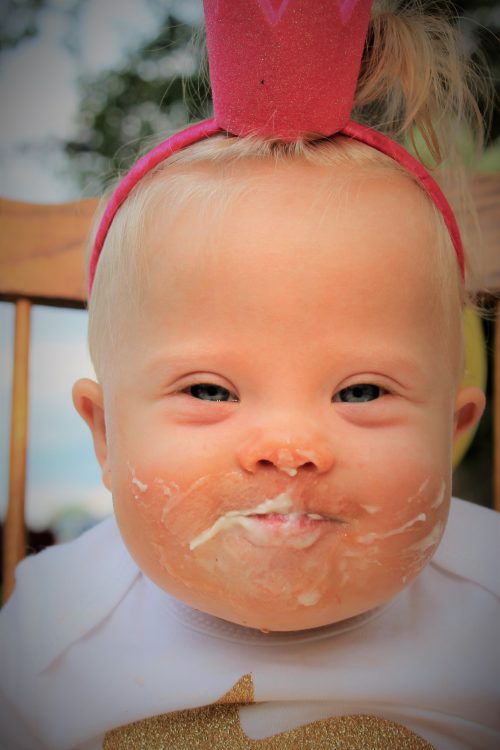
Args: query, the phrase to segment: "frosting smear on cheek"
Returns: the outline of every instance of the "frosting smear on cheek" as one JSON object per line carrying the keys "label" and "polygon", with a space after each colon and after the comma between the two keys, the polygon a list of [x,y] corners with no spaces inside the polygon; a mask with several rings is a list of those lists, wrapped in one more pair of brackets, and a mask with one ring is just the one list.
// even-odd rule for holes
{"label": "frosting smear on cheek", "polygon": [[383,533],[371,533],[364,535],[358,536],[357,540],[363,544],[370,544],[374,541],[380,539],[384,539],[404,532],[419,522],[424,522],[428,516],[424,513],[420,513],[414,518],[399,527]]}

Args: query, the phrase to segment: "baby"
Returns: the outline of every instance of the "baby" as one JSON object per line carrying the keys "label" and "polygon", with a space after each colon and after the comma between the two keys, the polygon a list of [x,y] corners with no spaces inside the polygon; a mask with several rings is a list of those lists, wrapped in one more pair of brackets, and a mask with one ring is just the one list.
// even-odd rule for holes
{"label": "baby", "polygon": [[16,592],[2,612],[0,738],[6,750],[128,748],[423,748],[492,750],[500,745],[496,627],[499,609],[492,553],[499,524],[494,512],[451,500],[451,451],[455,439],[480,419],[485,397],[477,387],[461,387],[463,285],[455,248],[441,212],[408,169],[372,147],[344,135],[297,142],[216,134],[175,152],[139,180],[112,219],[96,268],[89,305],[89,343],[99,382],[80,380],[74,387],[74,404],[90,428],[104,483],[113,495],[115,515],[69,545],[53,548],[19,566]]}

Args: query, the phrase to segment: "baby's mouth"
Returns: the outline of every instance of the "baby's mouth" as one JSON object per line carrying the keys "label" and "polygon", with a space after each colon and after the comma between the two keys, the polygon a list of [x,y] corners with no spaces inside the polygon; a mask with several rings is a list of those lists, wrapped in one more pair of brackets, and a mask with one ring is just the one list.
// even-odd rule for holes
{"label": "baby's mouth", "polygon": [[327,528],[344,523],[340,517],[331,517],[320,514],[293,510],[293,501],[285,492],[274,498],[265,500],[255,507],[250,509],[230,511],[222,515],[208,528],[203,531],[191,541],[189,546],[191,551],[207,542],[220,533],[225,532],[233,527],[238,527],[243,536],[251,543],[256,546],[288,546],[298,549],[304,549],[313,545]]}

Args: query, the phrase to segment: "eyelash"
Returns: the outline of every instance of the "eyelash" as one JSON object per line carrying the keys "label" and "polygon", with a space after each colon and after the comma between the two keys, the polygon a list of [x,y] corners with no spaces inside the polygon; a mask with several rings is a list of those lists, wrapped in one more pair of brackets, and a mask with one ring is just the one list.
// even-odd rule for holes
{"label": "eyelash", "polygon": [[[205,382],[201,382],[199,383],[194,383],[186,387],[182,392],[198,400],[219,403],[232,403],[240,401],[230,390],[217,384]],[[202,389],[205,388],[207,395],[215,395],[214,391],[223,391],[230,396],[233,394],[234,398],[223,399],[221,398],[209,398],[205,399],[199,398],[191,393],[195,389]],[[212,393],[209,393],[211,389]]]}
{"label": "eyelash", "polygon": [[[337,403],[367,403],[371,401],[378,400],[381,396],[385,395],[389,392],[382,387],[372,383],[356,383],[339,390],[332,398],[332,402]],[[240,401],[229,389],[214,383],[203,382],[191,384],[181,391],[197,400],[219,403],[235,403]],[[229,398],[216,398],[217,391],[226,393]],[[210,398],[201,398],[193,392],[197,390],[199,394],[204,392]],[[355,397],[351,400],[347,397],[350,392]],[[369,396],[366,399],[362,396]]]}
{"label": "eyelash", "polygon": [[[331,402],[352,403],[367,403],[371,401],[377,400],[381,397],[388,394],[389,392],[381,386],[371,383],[356,383],[339,390],[333,397]],[[352,392],[354,396],[353,400],[343,399],[342,394],[347,395],[348,392]],[[364,389],[364,395],[367,395],[366,389],[371,389],[367,394],[374,397],[370,397],[365,400],[362,399]]]}

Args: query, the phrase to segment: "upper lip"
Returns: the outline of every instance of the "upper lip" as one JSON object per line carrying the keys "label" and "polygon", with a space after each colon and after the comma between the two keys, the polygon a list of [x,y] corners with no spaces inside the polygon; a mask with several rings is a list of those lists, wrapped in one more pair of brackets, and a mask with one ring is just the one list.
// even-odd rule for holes
{"label": "upper lip", "polygon": [[261,488],[255,490],[255,494],[245,493],[240,502],[227,509],[218,517],[255,516],[263,516],[271,514],[280,514],[285,516],[290,514],[303,515],[313,519],[344,523],[354,514],[356,510],[351,501],[341,495],[335,489],[317,486],[312,486],[282,485],[282,489],[275,486],[266,491]]}
{"label": "upper lip", "polygon": [[304,515],[317,520],[341,520],[338,515],[327,513],[329,514],[322,513],[319,508],[312,508],[306,507],[297,499],[293,497],[286,491],[285,491],[271,497],[266,498],[260,502],[250,507],[231,510],[225,513],[220,517],[253,516],[280,515],[286,516],[289,515]]}

